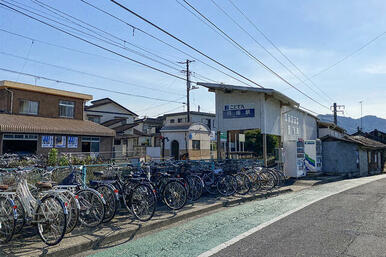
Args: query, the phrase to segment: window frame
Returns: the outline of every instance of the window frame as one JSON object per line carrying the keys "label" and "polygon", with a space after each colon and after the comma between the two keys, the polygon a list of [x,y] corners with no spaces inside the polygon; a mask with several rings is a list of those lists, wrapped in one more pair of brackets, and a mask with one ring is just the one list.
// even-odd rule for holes
{"label": "window frame", "polygon": [[[75,116],[75,105],[76,105],[75,101],[63,100],[59,100],[59,117],[62,118],[74,118]],[[72,107],[73,109],[72,116],[62,115],[61,111],[61,107],[63,106],[66,107]],[[73,105],[67,104],[62,103],[62,102],[73,103]]]}
{"label": "window frame", "polygon": [[[40,103],[39,101],[30,100],[26,99],[19,99],[19,114],[28,115],[32,115],[36,116],[39,115],[39,111]],[[27,112],[23,112],[21,109],[22,102],[37,103],[37,108],[36,113]],[[29,106],[30,108],[30,105]]]}
{"label": "window frame", "polygon": [[[192,140],[192,150],[201,150],[201,143],[200,145],[201,140]],[[197,149],[197,145],[194,144],[197,143],[198,141],[198,147]]]}

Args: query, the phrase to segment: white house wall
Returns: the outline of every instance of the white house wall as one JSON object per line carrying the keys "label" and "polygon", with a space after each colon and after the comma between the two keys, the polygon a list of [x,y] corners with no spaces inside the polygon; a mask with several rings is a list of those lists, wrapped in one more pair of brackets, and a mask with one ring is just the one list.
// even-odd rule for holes
{"label": "white house wall", "polygon": [[[261,93],[243,92],[234,91],[230,93],[226,93],[217,89],[216,94],[216,119],[217,127],[222,131],[236,130],[261,129],[262,132],[273,135],[280,135],[280,122],[281,110],[280,103],[278,100],[271,98],[265,99],[265,94]],[[230,105],[244,105],[244,109],[254,109],[254,117],[224,118],[225,107]]]}
{"label": "white house wall", "polygon": [[283,107],[282,112],[282,137],[284,142],[291,140],[297,140],[301,138],[305,140],[313,140],[317,139],[317,119],[314,117],[298,109],[287,107]]}
{"label": "white house wall", "polygon": [[[206,121],[205,120],[209,119],[211,122],[211,130],[216,130],[215,117],[210,115],[205,115],[204,113],[199,115],[197,114],[192,114],[191,112],[191,122],[194,123],[202,123],[206,125],[207,125]],[[164,125],[169,125],[178,123],[178,119],[182,119],[182,123],[188,122],[187,121],[187,117],[184,113],[184,115],[178,115],[170,116],[166,116],[165,120]],[[171,123],[170,120],[174,119],[174,123]]]}
{"label": "white house wall", "polygon": [[113,119],[117,117],[123,117],[127,118],[127,123],[133,123],[135,118],[134,116],[122,108],[117,105],[112,103],[108,103],[100,106],[92,107],[92,110],[88,110],[85,112],[89,115],[102,115],[100,122],[102,123],[109,120]]}

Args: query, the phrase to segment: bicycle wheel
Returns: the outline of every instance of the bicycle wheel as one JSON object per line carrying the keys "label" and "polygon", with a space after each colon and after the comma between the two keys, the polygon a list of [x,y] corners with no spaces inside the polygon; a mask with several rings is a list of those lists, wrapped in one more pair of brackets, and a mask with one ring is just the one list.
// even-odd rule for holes
{"label": "bicycle wheel", "polygon": [[135,186],[131,193],[130,202],[131,211],[138,220],[142,221],[146,221],[150,220],[153,216],[155,211],[156,205],[156,196],[152,189],[149,185],[145,184],[140,184],[136,186]]}
{"label": "bicycle wheel", "polygon": [[218,178],[217,187],[217,189],[220,194],[224,196],[230,196],[236,193],[237,187],[237,183],[236,178],[230,175],[223,175]]}
{"label": "bicycle wheel", "polygon": [[60,193],[60,195],[62,199],[67,205],[68,214],[67,217],[67,224],[66,233],[69,233],[73,231],[73,230],[76,226],[78,222],[80,209],[80,206],[76,196],[71,192],[69,191],[65,191]]}
{"label": "bicycle wheel", "polygon": [[203,182],[201,178],[199,176],[195,175],[189,175],[187,180],[190,185],[190,191],[189,193],[192,201],[196,201],[197,200],[201,197],[203,190]]}
{"label": "bicycle wheel", "polygon": [[237,182],[237,187],[236,192],[241,195],[245,195],[249,192],[251,187],[251,183],[248,176],[246,174],[242,173],[239,173],[235,175],[234,176]]}
{"label": "bicycle wheel", "polygon": [[24,226],[26,221],[25,218],[25,211],[23,206],[19,198],[19,196],[17,196],[13,199],[16,207],[17,218],[15,228],[15,234],[19,233],[22,229]]}
{"label": "bicycle wheel", "polygon": [[264,190],[268,191],[272,190],[275,186],[275,179],[272,173],[268,172],[264,170],[259,174],[261,178],[261,188]]}
{"label": "bicycle wheel", "polygon": [[187,200],[187,191],[185,187],[181,182],[174,180],[167,182],[163,190],[162,196],[162,198],[164,202],[170,209],[174,210],[178,210],[182,208],[185,204]]}
{"label": "bicycle wheel", "polygon": [[48,195],[43,198],[37,208],[35,215],[35,220],[37,227],[38,233],[43,242],[50,246],[58,244],[63,238],[66,231],[67,225],[67,210],[64,203],[61,199],[57,197],[52,195]]}
{"label": "bicycle wheel", "polygon": [[0,198],[0,241],[1,243],[5,243],[9,242],[12,238],[14,234],[15,230],[16,218],[17,220],[16,212],[14,208],[14,203],[12,200],[2,196]]}
{"label": "bicycle wheel", "polygon": [[99,185],[96,189],[103,197],[106,203],[105,206],[105,211],[103,221],[104,223],[108,222],[112,220],[116,214],[118,207],[118,200],[115,192],[115,188],[111,185]]}
{"label": "bicycle wheel", "polygon": [[204,174],[202,178],[202,180],[204,183],[205,190],[210,194],[214,195],[218,193],[217,186],[212,179],[208,174]]}
{"label": "bicycle wheel", "polygon": [[80,204],[79,222],[83,225],[87,227],[95,227],[102,223],[104,217],[105,209],[105,203],[100,193],[95,190],[89,189],[82,189],[75,194],[78,195],[79,206]]}

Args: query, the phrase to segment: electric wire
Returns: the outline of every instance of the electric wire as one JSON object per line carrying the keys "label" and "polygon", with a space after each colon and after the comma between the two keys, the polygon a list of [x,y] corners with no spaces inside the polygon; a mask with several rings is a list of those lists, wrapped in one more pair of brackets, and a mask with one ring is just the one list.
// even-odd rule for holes
{"label": "electric wire", "polygon": [[255,29],[257,31],[277,50],[280,54],[282,56],[300,73],[316,88],[332,101],[334,101],[334,99],[333,99],[313,82],[294,62],[285,54],[283,52],[257,25],[254,22],[238,7],[236,5],[232,0],[228,0],[229,3],[246,19]]}
{"label": "electric wire", "polygon": [[44,62],[29,58],[27,58],[13,54],[1,51],[0,52],[1,55],[9,56],[15,58],[21,59],[25,61],[32,62],[43,65],[65,70],[72,72],[75,72],[80,74],[89,76],[106,80],[114,82],[123,84],[124,85],[145,89],[148,89],[153,91],[157,91],[169,94],[180,95],[182,94],[180,94],[155,88],[143,86],[144,85],[138,85],[124,81],[96,74],[78,70],[58,65]]}
{"label": "electric wire", "polygon": [[178,66],[177,62],[175,61],[170,60],[159,55],[144,48],[119,37],[111,33],[101,29],[93,25],[71,15],[67,13],[57,9],[47,4],[37,0],[30,0],[36,3],[43,8],[44,8],[56,14],[61,17],[66,16],[70,18],[63,17],[67,20],[79,26],[81,26],[79,24],[73,21],[74,20],[86,25],[103,33],[123,42],[124,44],[128,44],[147,53],[152,55],[165,61],[168,62],[173,65]]}
{"label": "electric wire", "polygon": [[[179,68],[174,67],[148,56],[137,51],[121,45],[118,43],[106,37],[102,36],[99,34],[97,34],[103,38],[100,38],[96,36],[73,27],[66,24],[60,22],[54,19],[52,19],[32,11],[14,4],[8,2],[4,0],[2,0],[2,1],[15,7],[16,7],[40,17],[56,23],[66,27],[73,30],[78,31],[76,32],[71,32],[75,34],[76,34],[80,33],[87,36],[100,41],[128,51],[135,54],[147,59],[165,66],[174,70],[179,71]],[[92,29],[91,32],[93,32]]]}
{"label": "electric wire", "polygon": [[[258,45],[269,55],[277,62],[286,70],[290,73],[298,80],[307,87],[315,93],[322,97],[326,97],[318,92],[312,87],[310,86],[287,66],[274,55],[265,47],[250,33],[245,29],[227,12],[219,5],[213,0],[210,0],[214,5],[218,9],[226,16],[241,30],[248,35],[250,39],[251,39]],[[274,45],[277,49],[288,61],[294,65],[281,51],[280,49],[279,49]],[[274,43],[270,41],[272,45]]]}
{"label": "electric wire", "polygon": [[[2,3],[0,3],[0,5],[4,6],[14,11],[32,19],[37,21],[50,27],[54,29],[62,32],[73,37],[89,44],[106,51],[119,56],[135,63],[154,70],[167,75],[186,81],[186,79],[173,74],[150,65],[134,59],[102,46],[74,34],[57,27],[49,23],[27,14],[21,11]],[[191,83],[197,83],[192,81]]]}
{"label": "electric wire", "polygon": [[[238,43],[231,37],[215,24],[205,16],[187,1],[183,0],[186,4],[190,7],[202,17],[211,24],[223,34],[237,45],[239,48],[256,61],[263,67],[281,80],[285,83],[290,86],[297,91],[319,105],[329,110],[330,110],[327,106],[321,103],[299,89],[297,87],[293,85],[277,73],[270,68],[260,60],[243,47]],[[115,2],[115,0],[110,1]]]}
{"label": "electric wire", "polygon": [[153,23],[135,12],[123,5],[114,0],[109,0],[121,8],[125,10],[139,18],[169,36],[186,46],[190,48],[196,52],[219,65],[244,79],[257,86],[263,88],[263,86],[248,78],[236,71],[232,69],[213,58],[209,56],[200,50],[194,47],[177,37],[170,33],[164,29]]}
{"label": "electric wire", "polygon": [[235,80],[241,83],[250,87],[252,87],[251,85],[227,73],[211,65],[184,51],[176,47],[157,37],[145,31],[140,28],[135,26],[112,14],[84,0],[80,0],[80,1],[93,8],[109,16],[126,25],[133,29],[133,31],[137,30],[138,31],[153,39],[158,41],[167,46],[185,55],[190,57],[203,64]]}
{"label": "electric wire", "polygon": [[119,91],[102,88],[91,86],[86,85],[78,83],[64,81],[62,80],[50,78],[44,76],[31,74],[30,73],[20,72],[0,67],[0,70],[6,72],[23,75],[24,76],[32,77],[36,79],[40,79],[48,81],[55,82],[59,84],[65,84],[78,87],[97,90],[101,91],[129,96],[141,98],[152,100],[161,101],[170,103],[174,103],[185,104],[184,102],[175,101],[171,100],[153,97],[146,96],[135,94]]}

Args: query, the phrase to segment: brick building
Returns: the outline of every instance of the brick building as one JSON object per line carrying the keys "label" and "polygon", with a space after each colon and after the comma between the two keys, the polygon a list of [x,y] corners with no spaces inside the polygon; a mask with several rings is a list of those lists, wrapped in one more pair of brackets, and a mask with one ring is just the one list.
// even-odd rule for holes
{"label": "brick building", "polygon": [[84,108],[85,102],[92,99],[91,95],[83,94],[43,87],[8,81],[0,81],[0,154],[7,153],[28,153],[46,154],[51,148],[56,148],[61,152],[94,153],[101,153],[106,159],[111,155],[115,131],[90,121],[84,119]]}

